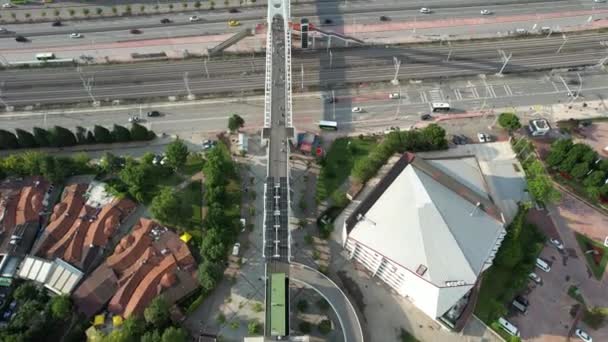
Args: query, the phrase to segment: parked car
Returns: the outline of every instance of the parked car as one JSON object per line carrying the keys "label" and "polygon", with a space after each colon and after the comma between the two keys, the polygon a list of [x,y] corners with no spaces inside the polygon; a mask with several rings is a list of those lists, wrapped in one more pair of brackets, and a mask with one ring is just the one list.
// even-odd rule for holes
{"label": "parked car", "polygon": [[142,32],[141,30],[137,29],[131,29],[130,32],[132,34],[141,34]]}
{"label": "parked car", "polygon": [[328,25],[329,25],[333,24],[333,20],[328,18],[326,19],[324,19],[323,24]]}
{"label": "parked car", "polygon": [[231,8],[230,10],[229,8],[229,13],[238,13],[240,12],[239,9],[235,8]]}
{"label": "parked car", "polygon": [[245,218],[241,218],[240,221],[241,226],[242,228],[241,232],[244,232],[246,228],[246,220]]}
{"label": "parked car", "polygon": [[390,17],[386,16],[382,15],[384,16],[380,16],[380,21],[387,22],[385,21],[389,21],[391,20]]}
{"label": "parked car", "polygon": [[420,9],[419,12],[423,14],[429,14],[431,13],[431,9],[429,8],[424,7]]}
{"label": "parked car", "polygon": [[171,20],[167,18],[164,18],[160,20],[160,23],[165,24],[171,23],[172,22]]}
{"label": "parked car", "polygon": [[559,251],[563,251],[564,249],[564,248],[563,244],[559,240],[552,238],[549,240],[552,245],[556,247]]}
{"label": "parked car", "polygon": [[586,342],[592,342],[592,337],[586,332],[579,328],[578,327],[575,331],[576,336],[580,338],[582,340]]}
{"label": "parked car", "polygon": [[140,121],[140,120],[139,116],[135,115],[128,118],[130,119],[128,121],[131,123],[136,123]]}
{"label": "parked car", "polygon": [[233,247],[232,254],[234,256],[238,256],[239,254],[240,247],[240,243],[237,242]]}
{"label": "parked car", "polygon": [[8,2],[6,4],[5,2],[2,6],[2,8],[11,8],[15,7],[12,3]]}
{"label": "parked car", "polygon": [[69,37],[73,39],[80,38],[84,37],[81,35],[83,34],[77,33],[71,33]]}
{"label": "parked car", "polygon": [[62,26],[62,22],[58,20],[57,20],[53,22],[52,25],[54,27],[58,27]]}
{"label": "parked car", "polygon": [[164,158],[164,156],[159,154],[156,154],[152,160],[152,164],[155,165],[159,165]]}
{"label": "parked car", "polygon": [[483,133],[477,133],[477,137],[479,142],[481,143],[485,143],[487,141],[486,139],[486,135]]}
{"label": "parked car", "polygon": [[189,19],[190,22],[194,22],[202,20],[200,19],[201,18],[195,15],[193,17],[192,15]]}
{"label": "parked car", "polygon": [[400,94],[396,92],[394,93],[389,94],[389,99],[398,99],[400,98]]}
{"label": "parked car", "polygon": [[216,146],[217,142],[215,141],[209,140],[205,140],[204,142],[203,140],[202,146],[203,150],[208,150]]}
{"label": "parked car", "polygon": [[228,22],[228,26],[231,27],[237,27],[241,25],[239,21],[237,20],[229,20]]}
{"label": "parked car", "polygon": [[533,272],[531,272],[528,277],[534,282],[537,284],[541,284],[542,282],[542,280],[540,276]]}
{"label": "parked car", "polygon": [[481,15],[490,15],[493,13],[490,10],[484,9],[480,11]]}
{"label": "parked car", "polygon": [[430,114],[424,114],[422,115],[421,116],[421,120],[427,121],[432,119],[432,115]]}
{"label": "parked car", "polygon": [[359,113],[363,111],[361,107],[353,107],[352,110],[353,113]]}
{"label": "parked car", "polygon": [[161,112],[153,110],[155,111],[148,111],[147,114],[148,117],[156,117],[160,116],[160,113]]}
{"label": "parked car", "polygon": [[6,28],[0,27],[0,33],[7,33],[8,31]]}
{"label": "parked car", "polygon": [[28,39],[25,37],[21,35],[17,35],[15,38],[15,41],[20,42],[28,42]]}

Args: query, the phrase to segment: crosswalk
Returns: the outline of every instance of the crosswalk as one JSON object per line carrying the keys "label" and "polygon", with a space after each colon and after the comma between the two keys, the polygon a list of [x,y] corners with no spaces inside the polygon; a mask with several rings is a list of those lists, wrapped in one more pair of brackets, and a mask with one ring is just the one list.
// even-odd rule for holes
{"label": "crosswalk", "polygon": [[459,101],[483,99],[488,99],[508,97],[521,94],[518,92],[514,92],[509,84],[481,84],[474,85],[470,84],[465,86],[453,88],[441,87],[422,89],[410,89],[402,92],[402,103],[410,104]]}

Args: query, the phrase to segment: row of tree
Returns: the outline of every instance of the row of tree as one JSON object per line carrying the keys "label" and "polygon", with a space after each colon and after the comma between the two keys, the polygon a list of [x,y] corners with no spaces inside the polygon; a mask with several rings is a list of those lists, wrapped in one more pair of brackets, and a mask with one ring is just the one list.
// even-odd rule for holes
{"label": "row of tree", "polygon": [[446,138],[445,130],[436,124],[432,124],[420,130],[398,131],[391,132],[366,158],[359,159],[354,166],[351,175],[354,179],[362,183],[365,182],[375,175],[382,165],[384,165],[391,156],[396,153],[429,151],[436,150],[447,149],[448,145]]}
{"label": "row of tree", "polygon": [[61,182],[67,177],[77,174],[82,174],[95,172],[94,168],[89,165],[90,158],[84,153],[78,153],[71,156],[54,156],[39,152],[31,151],[22,153],[12,154],[4,158],[0,159],[0,179],[9,176],[21,177],[28,176],[41,175],[52,182]]}
{"label": "row of tree", "polygon": [[39,147],[63,147],[84,144],[107,143],[150,140],[154,138],[155,134],[143,126],[136,123],[133,123],[130,129],[119,125],[114,125],[111,130],[99,125],[95,125],[93,129],[89,130],[80,126],[76,127],[75,132],[60,126],[55,126],[48,130],[34,126],[32,133],[22,129],[15,129],[15,133],[0,128],[0,149],[34,148]]}
{"label": "row of tree", "polygon": [[235,241],[240,229],[240,213],[241,191],[237,170],[226,145],[221,141],[217,146],[208,152],[203,171],[205,178],[205,189],[204,200],[208,208],[204,223],[205,229],[204,236],[200,248],[200,253],[203,260],[199,266],[198,271],[199,281],[204,291],[211,291],[222,277],[227,250]]}
{"label": "row of tree", "polygon": [[574,144],[571,139],[559,139],[552,144],[548,155],[545,161],[548,166],[552,169],[559,172],[567,178],[572,178],[578,182],[581,182],[587,195],[592,198],[597,200],[601,197],[608,198],[608,185],[605,180],[608,180],[608,159],[601,159],[596,151],[588,145],[581,143]]}

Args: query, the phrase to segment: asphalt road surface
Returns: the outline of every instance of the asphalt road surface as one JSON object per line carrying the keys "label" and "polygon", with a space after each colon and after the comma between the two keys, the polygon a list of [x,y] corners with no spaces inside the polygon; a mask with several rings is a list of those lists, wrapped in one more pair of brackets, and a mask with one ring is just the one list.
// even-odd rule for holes
{"label": "asphalt road surface", "polygon": [[[401,47],[369,47],[298,53],[294,52],[292,63],[293,92],[299,91],[302,85],[318,87],[322,89],[337,89],[347,84],[366,84],[372,82],[391,80],[395,76],[394,57],[402,61],[398,76],[400,80],[448,77],[496,73],[501,69],[505,57],[512,56],[503,72],[509,73],[584,65],[594,65],[607,56],[604,34],[591,33],[579,35],[570,35],[565,41],[561,35],[494,41],[453,43],[449,45],[412,45]],[[169,96],[183,96],[187,95],[186,82],[194,94],[234,95],[263,89],[265,64],[264,57],[250,57],[211,60],[207,63],[208,79],[202,61],[198,60],[118,65],[101,65],[76,68],[15,69],[0,71],[0,100],[7,105],[16,106],[82,102],[96,100],[104,103],[119,99],[137,99],[154,97],[165,99]],[[85,83],[91,86],[90,94],[85,88]]]}

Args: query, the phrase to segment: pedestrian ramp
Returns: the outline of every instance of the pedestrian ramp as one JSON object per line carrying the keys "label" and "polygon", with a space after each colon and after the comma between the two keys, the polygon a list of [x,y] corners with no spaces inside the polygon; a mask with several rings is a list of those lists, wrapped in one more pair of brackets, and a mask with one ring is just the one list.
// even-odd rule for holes
{"label": "pedestrian ramp", "polygon": [[221,52],[245,38],[253,35],[253,30],[249,28],[244,29],[239,31],[224,41],[212,48],[208,50],[208,55],[211,56]]}
{"label": "pedestrian ramp", "polygon": [[327,31],[320,29],[316,27],[311,28],[311,31],[315,31],[320,33],[325,36],[330,37],[334,37],[338,38],[342,40],[356,43],[360,44],[364,44],[364,41],[360,39],[335,32],[331,31]]}

